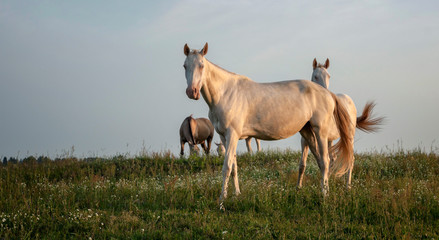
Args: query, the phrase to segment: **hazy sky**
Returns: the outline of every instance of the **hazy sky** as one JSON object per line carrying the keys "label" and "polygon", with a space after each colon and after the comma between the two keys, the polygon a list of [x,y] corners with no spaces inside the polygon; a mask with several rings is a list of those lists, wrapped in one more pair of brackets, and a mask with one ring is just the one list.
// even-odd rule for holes
{"label": "hazy sky", "polygon": [[[330,89],[336,93],[345,93],[351,95],[360,113],[368,99],[377,101],[376,114],[387,116],[387,123],[379,134],[366,134],[357,131],[355,147],[357,151],[379,150],[396,148],[398,140],[407,149],[418,147],[439,150],[439,1],[244,1],[209,1],[205,0],[173,1],[0,1],[0,156],[61,155],[73,146],[78,157],[139,153],[144,148],[150,152],[170,150],[177,155],[179,151],[179,127],[185,116],[207,117],[208,109],[203,99],[196,101],[188,99],[185,93],[186,83],[183,66],[184,60],[183,47],[186,42],[192,48],[202,48],[205,42],[209,43],[207,59],[230,71],[245,75],[258,82],[267,82],[291,79],[310,79],[314,56],[321,62],[330,58]],[[300,149],[299,134],[288,139],[274,142],[262,141],[262,149]],[[239,142],[239,151],[245,151],[244,141]],[[215,134],[214,141],[219,142],[219,137]]]}

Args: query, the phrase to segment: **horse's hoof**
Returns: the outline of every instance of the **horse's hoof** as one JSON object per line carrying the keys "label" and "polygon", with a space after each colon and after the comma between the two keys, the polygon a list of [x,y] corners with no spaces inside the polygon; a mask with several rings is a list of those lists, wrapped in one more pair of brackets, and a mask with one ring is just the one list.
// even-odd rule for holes
{"label": "horse's hoof", "polygon": [[220,202],[220,211],[225,211],[225,208],[223,202]]}

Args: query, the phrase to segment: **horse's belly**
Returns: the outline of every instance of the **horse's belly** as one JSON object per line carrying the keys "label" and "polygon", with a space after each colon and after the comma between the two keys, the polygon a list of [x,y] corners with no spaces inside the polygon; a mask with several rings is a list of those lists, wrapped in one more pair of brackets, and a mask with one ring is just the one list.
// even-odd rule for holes
{"label": "horse's belly", "polygon": [[243,135],[253,137],[264,140],[278,140],[287,138],[295,134],[301,130],[306,123],[308,119],[304,118],[283,118],[278,116],[277,118],[275,117],[268,119],[249,124],[244,127]]}

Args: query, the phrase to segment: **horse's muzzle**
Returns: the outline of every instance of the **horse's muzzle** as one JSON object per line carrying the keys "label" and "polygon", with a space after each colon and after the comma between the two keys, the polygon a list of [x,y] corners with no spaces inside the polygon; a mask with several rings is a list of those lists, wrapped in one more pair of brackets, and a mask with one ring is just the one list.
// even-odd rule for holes
{"label": "horse's muzzle", "polygon": [[186,92],[187,96],[191,99],[198,100],[200,97],[200,93],[199,89],[194,87],[190,88],[188,87],[186,90]]}

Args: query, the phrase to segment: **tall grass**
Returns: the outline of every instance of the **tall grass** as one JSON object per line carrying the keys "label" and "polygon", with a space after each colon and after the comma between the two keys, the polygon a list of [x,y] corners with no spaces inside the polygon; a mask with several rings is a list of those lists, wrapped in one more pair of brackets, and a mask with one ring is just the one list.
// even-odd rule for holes
{"label": "tall grass", "polygon": [[[218,200],[222,181],[221,171],[223,159],[217,156],[179,158],[167,153],[146,155],[134,157],[116,156],[112,158],[76,159],[72,157],[38,163],[34,160],[0,167],[0,238],[11,239],[105,239],[113,238],[130,239],[173,239],[177,238],[204,239],[241,238],[265,239],[269,238],[292,239],[311,239],[418,238],[439,239],[439,156],[433,153],[429,154],[420,151],[356,154],[352,190],[346,191],[343,178],[330,178],[330,194],[323,199],[320,189],[320,171],[311,156],[308,162],[303,188],[296,190],[299,152],[287,151],[269,151],[253,155],[245,154],[238,156],[241,196],[229,196],[225,203],[226,211],[219,210]],[[233,183],[229,192],[233,194]]]}

